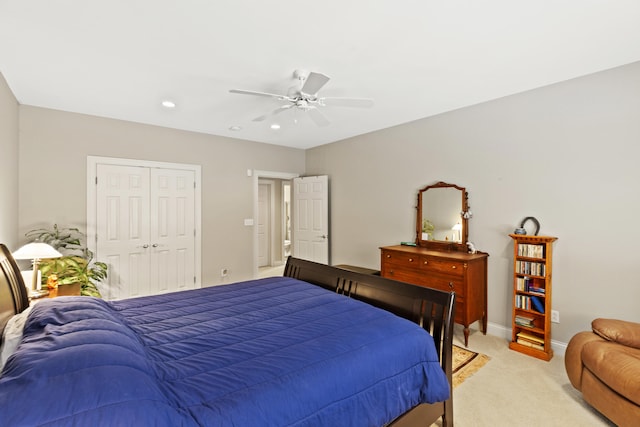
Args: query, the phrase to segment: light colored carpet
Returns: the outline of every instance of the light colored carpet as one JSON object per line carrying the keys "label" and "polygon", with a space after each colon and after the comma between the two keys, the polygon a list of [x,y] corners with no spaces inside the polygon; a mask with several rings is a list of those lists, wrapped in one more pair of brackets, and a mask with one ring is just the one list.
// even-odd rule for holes
{"label": "light colored carpet", "polygon": [[[580,393],[572,387],[565,372],[563,355],[555,354],[551,361],[547,362],[508,349],[508,341],[500,337],[484,335],[472,327],[468,349],[489,356],[490,361],[454,389],[454,426],[459,427],[494,427],[535,426],[582,427],[586,426],[603,427],[613,427],[614,425],[583,401]],[[460,347],[464,347],[462,328],[456,325],[453,342]]]}

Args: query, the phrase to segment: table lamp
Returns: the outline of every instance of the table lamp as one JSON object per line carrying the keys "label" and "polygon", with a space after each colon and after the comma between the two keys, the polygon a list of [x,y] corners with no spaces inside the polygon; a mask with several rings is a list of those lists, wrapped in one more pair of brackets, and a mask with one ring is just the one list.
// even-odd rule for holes
{"label": "table lamp", "polygon": [[462,229],[462,225],[458,222],[452,227],[454,239],[453,240],[457,242],[461,242],[462,239],[461,234]]}
{"label": "table lamp", "polygon": [[12,254],[15,259],[30,259],[33,263],[33,270],[31,287],[29,290],[29,298],[39,298],[48,294],[48,290],[37,289],[38,268],[41,259],[57,258],[62,257],[62,254],[48,244],[40,242],[33,242],[25,245],[20,248]]}

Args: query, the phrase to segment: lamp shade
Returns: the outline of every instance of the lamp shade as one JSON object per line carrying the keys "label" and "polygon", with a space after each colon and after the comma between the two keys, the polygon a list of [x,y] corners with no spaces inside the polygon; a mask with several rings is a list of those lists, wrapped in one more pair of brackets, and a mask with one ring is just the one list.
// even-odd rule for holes
{"label": "lamp shade", "polygon": [[20,248],[14,252],[12,254],[15,259],[29,259],[31,260],[38,259],[57,258],[62,257],[62,254],[48,244],[40,242],[33,242],[25,245]]}

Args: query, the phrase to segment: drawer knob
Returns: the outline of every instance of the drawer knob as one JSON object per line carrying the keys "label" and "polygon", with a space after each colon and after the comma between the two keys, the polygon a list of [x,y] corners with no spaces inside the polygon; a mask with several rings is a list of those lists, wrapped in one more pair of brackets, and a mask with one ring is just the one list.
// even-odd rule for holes
{"label": "drawer knob", "polygon": [[428,261],[423,261],[423,264],[426,265],[428,264]]}
{"label": "drawer knob", "polygon": [[391,255],[387,254],[386,257],[387,258],[391,258]]}
{"label": "drawer knob", "polygon": [[453,264],[452,269],[456,269],[458,267],[454,265]]}
{"label": "drawer knob", "polygon": [[409,262],[413,262],[414,261],[413,258],[409,258]]}
{"label": "drawer knob", "polygon": [[452,282],[449,282],[449,285],[450,289],[454,289],[454,286]]}

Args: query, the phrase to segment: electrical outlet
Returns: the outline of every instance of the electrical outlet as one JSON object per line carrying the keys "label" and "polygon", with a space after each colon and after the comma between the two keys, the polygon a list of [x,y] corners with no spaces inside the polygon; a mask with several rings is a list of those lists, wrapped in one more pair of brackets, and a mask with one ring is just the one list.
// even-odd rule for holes
{"label": "electrical outlet", "polygon": [[221,276],[222,278],[227,276],[228,274],[228,269],[226,268],[222,268],[221,271]]}
{"label": "electrical outlet", "polygon": [[551,322],[556,323],[560,323],[560,319],[559,312],[556,310],[551,310]]}

